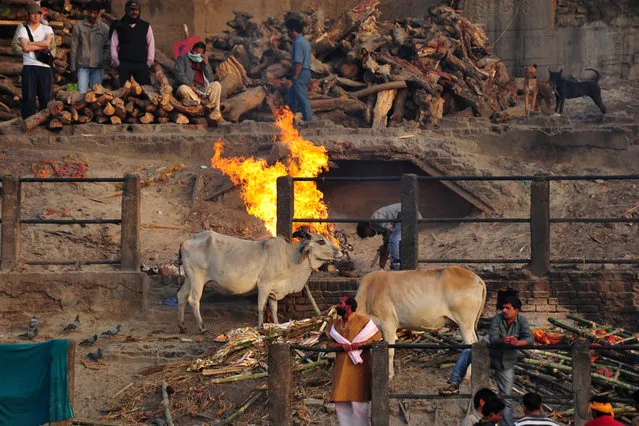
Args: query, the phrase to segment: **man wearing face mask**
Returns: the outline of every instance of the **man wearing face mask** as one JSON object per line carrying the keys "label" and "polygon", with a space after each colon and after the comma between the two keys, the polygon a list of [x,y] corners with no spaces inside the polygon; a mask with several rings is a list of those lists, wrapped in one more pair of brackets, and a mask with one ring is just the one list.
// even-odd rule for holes
{"label": "man wearing face mask", "polygon": [[140,85],[151,84],[150,75],[150,68],[155,60],[155,44],[154,35],[150,24],[140,18],[140,6],[137,0],[128,0],[125,7],[125,15],[115,23],[112,29],[111,44],[111,57],[113,67],[117,69],[121,86],[132,76]]}
{"label": "man wearing face mask", "polygon": [[210,66],[208,56],[206,53],[206,45],[202,42],[196,42],[190,52],[189,52],[177,58],[174,69],[176,92],[177,97],[182,100],[183,104],[187,106],[199,105],[203,100],[212,110],[220,112],[221,83],[213,81],[214,75]]}
{"label": "man wearing face mask", "polygon": [[369,350],[359,350],[360,346],[368,345],[381,339],[382,335],[374,323],[368,317],[356,313],[357,302],[353,296],[343,296],[336,308],[339,318],[328,328],[329,332],[328,348],[342,348],[345,352],[336,352],[333,374],[333,381],[330,400],[335,402],[336,412],[340,426],[369,426],[369,408],[371,397],[371,355]]}

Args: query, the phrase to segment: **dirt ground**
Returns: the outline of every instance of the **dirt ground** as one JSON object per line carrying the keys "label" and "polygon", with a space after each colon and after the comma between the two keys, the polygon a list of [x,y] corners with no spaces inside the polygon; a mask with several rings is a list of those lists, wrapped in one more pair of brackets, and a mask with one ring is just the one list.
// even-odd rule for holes
{"label": "dirt ground", "polygon": [[[3,149],[0,143],[0,173],[33,177],[32,167],[49,158],[60,161],[71,153],[87,165],[90,177],[110,177],[136,172],[148,183],[142,188],[142,263],[147,266],[173,264],[181,241],[193,233],[208,229],[245,238],[262,239],[269,236],[260,221],[246,213],[238,191],[230,191],[215,201],[191,200],[194,177],[211,164],[209,159],[183,159],[178,156],[152,153],[138,157],[121,156],[116,153],[68,152],[62,144],[52,145],[50,149]],[[93,347],[79,349],[76,364],[75,414],[79,418],[109,422],[108,413],[114,406],[121,391],[130,384],[157,387],[156,399],[141,402],[137,411],[159,413],[159,383],[148,379],[149,367],[196,358],[217,348],[212,338],[230,328],[254,325],[256,318],[254,301],[247,299],[221,304],[203,305],[203,315],[209,328],[208,335],[177,334],[176,308],[162,303],[178,291],[171,286],[157,286],[151,289],[152,307],[117,321],[123,328],[118,336],[102,339]],[[502,140],[491,145],[478,143],[470,136],[456,140],[445,138],[452,148],[476,154],[477,168],[495,170],[494,174],[521,174],[545,171],[557,174],[612,173],[635,173],[639,152],[636,135],[626,151],[586,147],[576,154],[566,150],[524,145],[515,140]],[[489,226],[464,223],[458,226],[432,227],[420,234],[420,249],[424,257],[485,257],[488,252],[495,257],[529,257],[528,226],[515,224]],[[55,184],[25,183],[22,218],[119,218],[121,198],[113,195],[120,189],[118,185],[105,183]],[[25,225],[23,229],[22,255],[31,259],[64,258],[108,258],[118,256],[119,227],[104,225],[58,227]],[[552,183],[552,216],[618,216],[624,213],[636,217],[639,200],[638,182],[583,182]],[[553,225],[553,256],[636,258],[639,254],[639,241],[636,225],[617,223],[606,225]],[[77,332],[65,333],[60,330],[75,317],[76,312],[65,312],[48,318],[41,318],[40,334],[35,341],[64,337],[80,340],[116,325],[86,312],[80,312],[81,325]],[[465,401],[453,403],[406,401],[410,425],[455,425],[468,407]],[[394,384],[396,391],[433,393],[450,372],[450,368],[421,368],[405,356]],[[639,86],[628,85],[603,91],[611,117],[634,120],[639,106]],[[204,394],[217,402],[226,401],[228,413],[264,382],[245,382],[241,384],[209,387]],[[380,242],[374,239],[363,241],[356,237],[353,225],[337,227],[343,229],[354,246],[353,256],[359,273],[369,272],[371,260]],[[586,121],[591,125],[595,106],[589,99],[567,101],[566,115],[572,118],[570,125],[577,129]],[[528,215],[528,187],[524,182],[512,184],[519,190],[502,214],[505,218]],[[299,390],[298,398],[324,399],[329,388],[330,371],[325,369],[312,373],[315,387]],[[320,406],[311,406],[298,417],[300,423],[335,424],[335,417]],[[34,312],[24,312],[24,321],[1,322],[0,342],[14,342]],[[264,410],[253,410],[236,424],[266,424]],[[89,363],[84,356],[99,347],[106,353],[102,363]],[[179,425],[212,424],[212,420],[205,417],[179,418]],[[21,266],[23,270],[75,270],[79,267],[50,267]],[[393,402],[394,424],[402,424],[397,403]],[[206,183],[203,192],[212,193],[220,181]],[[518,119],[512,126],[526,127],[526,119]],[[186,324],[194,325],[189,312]],[[257,405],[264,408],[263,396]],[[546,119],[535,115],[531,120]]]}

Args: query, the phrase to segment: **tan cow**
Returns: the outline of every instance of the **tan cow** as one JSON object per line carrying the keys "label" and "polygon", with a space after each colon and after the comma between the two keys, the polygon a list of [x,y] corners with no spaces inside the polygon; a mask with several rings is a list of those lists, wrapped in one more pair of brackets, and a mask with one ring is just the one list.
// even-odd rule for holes
{"label": "tan cow", "polygon": [[[396,332],[398,328],[436,328],[444,326],[449,319],[458,324],[465,344],[472,344],[478,340],[475,330],[484,307],[486,296],[486,286],[483,280],[472,272],[460,267],[454,267],[399,271],[380,271],[372,272],[363,277],[356,296],[358,304],[357,312],[366,315],[376,323],[382,332],[385,341],[392,345],[396,340]],[[393,350],[390,350],[390,376],[393,377]]]}

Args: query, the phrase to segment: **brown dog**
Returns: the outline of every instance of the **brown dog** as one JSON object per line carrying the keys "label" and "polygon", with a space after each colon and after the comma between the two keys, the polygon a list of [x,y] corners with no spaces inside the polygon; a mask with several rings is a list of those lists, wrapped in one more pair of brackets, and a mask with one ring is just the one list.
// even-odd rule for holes
{"label": "brown dog", "polygon": [[[525,113],[527,117],[530,112],[535,110],[536,106],[538,92],[539,88],[537,82],[536,74],[537,70],[537,65],[536,64],[524,67],[525,80],[524,81],[525,103]],[[531,101],[531,96],[532,98],[532,104]]]}
{"label": "brown dog", "polygon": [[537,99],[537,105],[539,108],[539,110],[543,112],[542,101],[545,103],[546,111],[547,115],[552,115],[553,111],[552,102],[554,94],[549,82],[541,82],[537,81],[537,90],[538,94]]}

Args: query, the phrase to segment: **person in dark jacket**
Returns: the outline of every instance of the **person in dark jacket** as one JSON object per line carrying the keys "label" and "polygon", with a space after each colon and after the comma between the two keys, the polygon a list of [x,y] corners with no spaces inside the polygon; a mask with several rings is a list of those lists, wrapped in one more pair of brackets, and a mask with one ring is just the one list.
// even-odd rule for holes
{"label": "person in dark jacket", "polygon": [[206,45],[202,42],[196,42],[190,52],[178,57],[175,64],[174,69],[176,92],[177,97],[187,106],[198,105],[203,101],[213,110],[220,111],[220,106],[221,84],[216,81],[212,81],[215,77],[209,64],[208,55],[206,55]]}
{"label": "person in dark jacket", "polygon": [[153,31],[150,24],[140,18],[140,6],[137,0],[128,0],[125,7],[125,15],[113,25],[111,39],[111,52],[112,66],[117,69],[121,86],[132,76],[140,85],[151,84],[150,75],[150,68],[155,60],[155,43]]}

